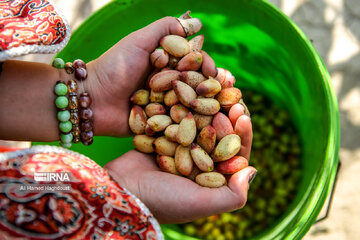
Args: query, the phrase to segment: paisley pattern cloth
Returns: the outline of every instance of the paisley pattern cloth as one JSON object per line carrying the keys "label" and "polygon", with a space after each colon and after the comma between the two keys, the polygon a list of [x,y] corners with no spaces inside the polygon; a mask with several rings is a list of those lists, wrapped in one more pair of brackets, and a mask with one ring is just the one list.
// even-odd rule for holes
{"label": "paisley pattern cloth", "polygon": [[[93,239],[145,239],[154,240],[163,238],[159,225],[146,207],[134,196],[125,189],[121,187],[109,176],[107,172],[93,161],[82,155],[62,148],[50,146],[36,146],[29,149],[12,152],[0,153],[0,239]],[[53,191],[49,189],[34,191],[18,188],[30,184],[60,186],[52,179],[38,179],[34,176],[38,173],[53,173],[58,172],[69,174],[71,177],[63,180],[62,184],[70,186],[71,191]]]}
{"label": "paisley pattern cloth", "polygon": [[57,9],[47,0],[0,0],[0,62],[10,58],[31,53],[55,53],[60,51],[67,43],[70,37],[70,29],[65,19]]}

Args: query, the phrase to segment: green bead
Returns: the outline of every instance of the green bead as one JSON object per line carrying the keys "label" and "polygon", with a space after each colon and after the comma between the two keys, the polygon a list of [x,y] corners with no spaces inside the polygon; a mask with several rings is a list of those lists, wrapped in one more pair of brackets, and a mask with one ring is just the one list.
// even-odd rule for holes
{"label": "green bead", "polygon": [[58,108],[62,109],[67,107],[68,105],[68,101],[67,97],[63,96],[59,96],[58,98],[57,96],[55,103],[57,107]]}
{"label": "green bead", "polygon": [[59,121],[64,122],[69,121],[70,117],[70,112],[67,110],[63,110],[65,111],[60,111],[58,112],[57,117]]}
{"label": "green bead", "polygon": [[63,60],[60,58],[55,58],[52,63],[52,66],[56,68],[60,69],[64,68],[65,64],[64,60]]}
{"label": "green bead", "polygon": [[56,83],[55,90],[55,94],[59,96],[63,96],[67,94],[68,90],[68,87],[63,83],[58,83],[57,85]]}
{"label": "green bead", "polygon": [[72,129],[72,123],[69,121],[65,121],[67,122],[60,122],[59,124],[59,128],[61,132],[67,133],[71,131]]}
{"label": "green bead", "polygon": [[71,143],[73,138],[73,137],[72,133],[67,133],[69,134],[62,134],[60,135],[60,139],[62,143]]}
{"label": "green bead", "polygon": [[60,142],[60,145],[65,148],[70,148],[72,145],[71,141],[70,143],[66,143]]}

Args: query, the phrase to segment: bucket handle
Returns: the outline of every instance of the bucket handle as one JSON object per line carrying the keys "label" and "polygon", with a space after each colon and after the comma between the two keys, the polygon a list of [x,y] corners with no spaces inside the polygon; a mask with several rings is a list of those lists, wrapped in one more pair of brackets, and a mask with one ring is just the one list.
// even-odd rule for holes
{"label": "bucket handle", "polygon": [[330,194],[328,198],[328,203],[326,208],[326,212],[325,215],[317,219],[314,223],[315,224],[324,220],[328,217],[330,210],[334,194],[336,185],[337,183],[338,178],[338,174],[340,170],[341,166],[341,163],[340,158],[339,160],[336,173],[335,178]]}

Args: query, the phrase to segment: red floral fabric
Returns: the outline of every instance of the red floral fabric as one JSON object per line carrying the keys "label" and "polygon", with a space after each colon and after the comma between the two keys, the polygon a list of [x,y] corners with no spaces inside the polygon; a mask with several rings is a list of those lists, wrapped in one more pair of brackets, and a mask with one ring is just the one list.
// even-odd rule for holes
{"label": "red floral fabric", "polygon": [[11,57],[24,54],[33,53],[52,53],[60,51],[65,45],[70,36],[69,28],[66,22],[52,4],[46,0],[0,0],[0,59],[3,60],[6,56]]}
{"label": "red floral fabric", "polygon": [[[30,149],[0,154],[0,239],[90,239],[94,240],[101,239],[149,239],[154,240],[163,238],[158,224],[147,208],[134,196],[111,179],[107,172],[93,161],[81,155],[61,148],[46,146],[38,146]],[[28,189],[21,189],[20,185],[26,188],[29,184],[59,186],[57,182],[44,179],[36,179],[35,173],[56,173],[70,173],[71,179],[64,179],[63,184],[69,184],[71,191],[63,191],[41,190],[33,192]]]}

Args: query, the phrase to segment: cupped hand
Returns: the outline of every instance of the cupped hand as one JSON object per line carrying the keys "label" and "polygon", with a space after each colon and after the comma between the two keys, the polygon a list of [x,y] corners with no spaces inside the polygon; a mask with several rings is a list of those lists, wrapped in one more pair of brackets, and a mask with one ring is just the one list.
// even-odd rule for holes
{"label": "cupped hand", "polygon": [[[219,188],[213,188],[201,187],[196,183],[184,177],[171,174],[160,170],[155,163],[155,159],[152,155],[140,153],[134,149],[124,155],[108,163],[105,167],[111,176],[121,185],[137,196],[150,210],[160,223],[181,223],[191,221],[198,218],[208,216],[215,214],[234,210],[243,207],[247,200],[247,193],[249,188],[249,184],[256,173],[256,169],[252,167],[248,167],[232,175],[228,181],[227,186],[223,186]],[[235,122],[235,132],[242,138],[242,146],[239,155],[249,159],[252,139],[252,130],[250,118],[244,114],[242,106],[236,105],[234,110],[237,114],[230,119]]]}
{"label": "cupped hand", "polygon": [[[232,175],[226,186],[214,189],[203,187],[186,178],[163,172],[157,167],[153,156],[145,154],[132,150],[104,166],[117,182],[141,199],[154,215],[162,223],[177,223],[190,221],[197,218],[241,208],[246,202],[249,185],[249,181],[255,175],[256,171],[253,167],[248,167]],[[144,86],[145,81],[151,70],[151,65],[149,59],[150,55],[158,46],[161,38],[170,34],[185,36],[183,28],[179,22],[174,17],[165,17],[129,35],[120,41],[100,57],[88,64],[89,72],[89,77],[94,76],[88,83],[87,87],[93,96],[94,101],[92,106],[95,114],[95,134],[101,135],[123,136],[129,134],[128,119],[131,105],[129,99],[133,92]],[[232,109],[230,118],[234,125],[235,132],[242,138],[242,147],[239,154],[249,159],[252,137],[251,121],[249,117],[245,115],[243,105],[237,104]],[[207,54],[203,51],[204,65],[203,71],[215,78],[216,72],[215,64]]]}
{"label": "cupped hand", "polygon": [[[121,40],[110,49],[97,59],[88,64],[89,74],[89,80],[85,81],[85,87],[93,97],[93,102],[92,106],[94,113],[95,135],[122,136],[130,134],[130,130],[128,124],[128,120],[130,109],[129,97],[138,89],[143,87],[148,75],[151,71],[150,54],[157,48],[162,37],[170,34],[179,35],[185,37],[185,33],[181,25],[175,17],[165,17],[141,29],[130,34]],[[215,65],[212,72],[216,73]]]}

